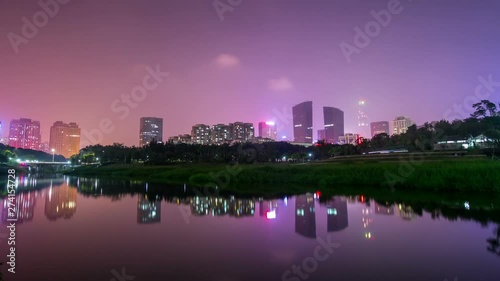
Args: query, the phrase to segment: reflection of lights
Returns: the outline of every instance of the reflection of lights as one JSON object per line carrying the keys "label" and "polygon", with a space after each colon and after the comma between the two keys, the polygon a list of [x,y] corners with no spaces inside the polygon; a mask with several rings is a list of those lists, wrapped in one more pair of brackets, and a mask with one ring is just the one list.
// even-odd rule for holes
{"label": "reflection of lights", "polygon": [[298,217],[299,216],[304,216],[304,209],[297,209],[296,213]]}
{"label": "reflection of lights", "polygon": [[371,239],[372,237],[371,232],[366,232],[365,235],[366,240],[367,239]]}
{"label": "reflection of lights", "polygon": [[337,209],[335,208],[328,208],[327,210],[327,214],[330,215],[335,215],[336,217],[337,213]]}
{"label": "reflection of lights", "polygon": [[269,221],[269,219],[275,219],[276,217],[276,210],[271,210],[273,211],[269,211],[266,213],[266,217]]}
{"label": "reflection of lights", "polygon": [[285,197],[284,200],[284,205],[287,206],[287,197]]}
{"label": "reflection of lights", "polygon": [[470,205],[468,201],[467,200],[464,204],[465,209],[469,210],[470,209]]}

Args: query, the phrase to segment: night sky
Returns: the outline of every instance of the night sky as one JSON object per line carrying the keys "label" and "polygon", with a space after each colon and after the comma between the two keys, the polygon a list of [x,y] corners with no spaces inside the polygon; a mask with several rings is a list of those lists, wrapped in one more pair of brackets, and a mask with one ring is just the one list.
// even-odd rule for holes
{"label": "night sky", "polygon": [[[84,132],[97,129],[101,120],[108,117],[115,129],[104,135],[103,145],[118,142],[128,145],[138,145],[139,117],[149,116],[164,117],[164,138],[189,132],[195,123],[212,124],[239,121],[256,123],[272,119],[284,126],[277,134],[292,137],[292,121],[286,117],[291,111],[291,106],[309,100],[314,101],[314,133],[323,126],[322,106],[334,106],[345,111],[345,132],[357,132],[357,101],[364,98],[369,122],[391,120],[400,115],[412,118],[417,124],[442,119],[447,111],[474,94],[480,76],[500,82],[500,0],[438,0],[401,0],[398,14],[392,14],[390,23],[371,39],[370,44],[351,56],[349,63],[340,48],[342,42],[354,45],[355,26],[364,30],[366,24],[374,19],[370,11],[388,10],[389,0],[329,0],[315,1],[293,0],[243,0],[220,17],[212,1],[164,0],[73,0],[62,6],[34,36],[13,47],[8,34],[22,36],[23,16],[33,23],[33,15],[42,10],[37,1],[0,0],[0,120],[4,124],[1,136],[8,136],[7,126],[11,119],[23,117],[40,120],[42,128],[42,141],[49,141],[49,128],[54,121],[77,122]],[[142,84],[148,67],[154,68],[170,74],[153,90],[127,114],[111,109],[113,102]],[[500,87],[489,95],[490,100],[499,101]]]}

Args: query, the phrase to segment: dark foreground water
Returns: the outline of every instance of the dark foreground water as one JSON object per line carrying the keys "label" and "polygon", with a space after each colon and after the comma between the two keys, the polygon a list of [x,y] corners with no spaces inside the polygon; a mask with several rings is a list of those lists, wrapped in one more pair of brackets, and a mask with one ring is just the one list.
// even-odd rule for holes
{"label": "dark foreground water", "polygon": [[[362,195],[347,197],[337,196],[325,199],[318,193],[273,199],[212,196],[202,189],[194,193],[184,186],[172,187],[165,193],[165,187],[142,182],[116,181],[76,178],[23,178],[19,179],[17,200],[19,216],[16,226],[15,274],[8,272],[7,219],[7,200],[3,200],[2,223],[0,238],[2,269],[4,280],[65,280],[135,281],[158,280],[366,280],[419,280],[452,281],[481,280],[500,281],[500,254],[497,211],[478,211],[465,201],[453,207],[434,205],[430,207],[400,203],[377,202]],[[36,189],[21,193],[26,187]]]}

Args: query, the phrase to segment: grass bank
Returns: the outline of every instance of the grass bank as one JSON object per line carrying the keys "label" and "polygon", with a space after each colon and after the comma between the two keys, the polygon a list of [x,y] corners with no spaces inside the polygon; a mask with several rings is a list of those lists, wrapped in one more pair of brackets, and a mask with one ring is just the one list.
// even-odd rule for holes
{"label": "grass bank", "polygon": [[197,164],[169,166],[136,166],[118,165],[98,167],[81,167],[64,173],[70,175],[92,177],[103,177],[145,180],[168,183],[187,183],[194,186],[216,185],[223,189],[250,193],[254,191],[260,193],[293,192],[310,191],[310,186],[326,191],[335,191],[353,186],[378,190],[383,189],[437,191],[447,192],[451,191],[500,192],[500,161],[494,161],[479,159],[456,159],[458,160],[426,161],[414,164],[407,162],[342,162],[291,164],[268,164],[236,165],[232,166],[224,165],[201,165]]}

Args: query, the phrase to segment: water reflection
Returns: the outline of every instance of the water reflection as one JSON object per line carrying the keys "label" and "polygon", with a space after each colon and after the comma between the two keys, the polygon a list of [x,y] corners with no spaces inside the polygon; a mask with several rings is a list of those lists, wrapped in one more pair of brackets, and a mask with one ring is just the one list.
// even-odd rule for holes
{"label": "water reflection", "polygon": [[316,238],[316,228],[315,209],[315,205],[314,196],[311,194],[296,196],[295,215],[295,232],[305,237],[312,238]]}
{"label": "water reflection", "polygon": [[49,220],[54,221],[62,218],[67,219],[71,219],[76,212],[77,198],[77,189],[73,187],[70,187],[66,184],[62,184],[58,187],[49,186],[48,192],[45,198],[45,215]]}
{"label": "water reflection", "polygon": [[[23,193],[16,196],[14,201],[12,202],[15,206],[15,214],[17,214],[17,223],[29,222],[33,220],[37,198],[39,196],[39,192],[35,191],[28,191],[30,192]],[[7,197],[3,199],[2,216],[2,221],[5,222],[9,219],[8,212],[10,200]]]}
{"label": "water reflection", "polygon": [[140,224],[158,223],[161,222],[161,201],[154,200],[150,200],[147,195],[140,195],[136,197],[138,197],[137,210],[137,222]]}
{"label": "water reflection", "polygon": [[343,197],[336,196],[326,202],[327,210],[327,232],[333,232],[340,231],[346,229],[348,226],[348,215],[347,202]]}

